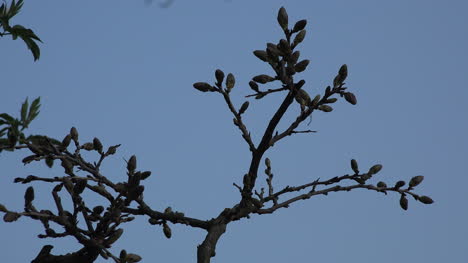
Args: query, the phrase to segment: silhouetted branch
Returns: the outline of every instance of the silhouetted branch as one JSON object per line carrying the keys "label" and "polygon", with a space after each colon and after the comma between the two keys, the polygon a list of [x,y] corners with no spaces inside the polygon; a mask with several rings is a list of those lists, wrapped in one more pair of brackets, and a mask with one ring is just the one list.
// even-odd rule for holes
{"label": "silhouetted branch", "polygon": [[[73,237],[84,247],[78,251],[64,255],[50,255],[53,246],[48,245],[43,247],[33,263],[57,263],[94,262],[98,256],[113,260],[117,263],[140,262],[141,256],[121,250],[118,257],[109,250],[123,234],[123,225],[134,220],[136,216],[147,216],[149,224],[161,227],[165,236],[170,239],[173,234],[169,224],[177,224],[205,230],[207,235],[197,249],[197,262],[208,263],[215,254],[217,243],[230,222],[248,218],[253,214],[270,214],[281,208],[286,208],[297,201],[309,199],[314,196],[357,189],[366,189],[386,194],[392,192],[400,195],[400,205],[405,211],[408,207],[407,195],[424,204],[434,203],[430,197],[418,195],[412,190],[423,181],[424,176],[414,176],[405,187],[405,181],[398,181],[392,188],[382,181],[374,185],[367,182],[383,168],[380,164],[373,165],[366,173],[360,173],[357,162],[353,159],[350,165],[355,174],[339,176],[326,180],[318,180],[298,186],[287,186],[278,191],[274,184],[270,158],[265,158],[266,190],[262,187],[259,192],[255,188],[261,161],[266,152],[278,141],[293,134],[317,132],[312,130],[298,130],[299,125],[315,111],[330,112],[334,109],[330,105],[339,100],[332,95],[337,95],[353,105],[357,103],[356,97],[344,87],[348,72],[346,65],[342,65],[331,86],[326,87],[323,96],[317,95],[312,99],[304,88],[305,80],[294,82],[294,76],[307,68],[309,60],[299,60],[300,52],[294,49],[304,40],[306,20],[300,20],[292,27],[288,27],[288,16],[285,9],[280,8],[277,19],[285,37],[276,44],[268,43],[266,49],[254,51],[254,55],[269,65],[275,71],[275,76],[261,74],[253,77],[249,84],[255,94],[246,96],[261,99],[272,93],[285,91],[283,101],[269,119],[260,141],[256,147],[242,118],[249,106],[249,101],[244,102],[239,109],[235,108],[230,95],[235,85],[234,75],[228,74],[225,79],[224,72],[218,69],[215,73],[216,82],[214,86],[205,82],[193,83],[194,88],[203,92],[217,92],[221,94],[234,117],[234,125],[238,127],[252,154],[249,167],[241,185],[233,183],[241,195],[239,202],[220,212],[215,218],[204,220],[190,217],[169,207],[161,211],[153,209],[144,200],[144,181],[151,176],[151,171],[139,171],[135,154],[126,161],[126,175],[123,181],[113,181],[101,171],[101,164],[110,156],[115,154],[120,144],[109,146],[106,151],[98,137],[89,142],[80,143],[78,131],[74,126],[61,142],[43,135],[25,135],[24,131],[39,113],[40,99],[34,100],[30,106],[27,99],[22,105],[20,118],[15,118],[5,113],[0,114],[0,150],[28,150],[32,152],[21,161],[26,165],[34,161],[44,161],[49,168],[59,161],[66,176],[48,178],[34,175],[15,178],[14,182],[24,184],[43,182],[54,185],[52,193],[56,212],[34,207],[35,194],[32,185],[27,188],[24,195],[24,212],[15,212],[0,204],[0,212],[4,213],[4,222],[17,221],[21,216],[40,221],[45,231],[38,238],[52,238]],[[283,132],[279,133],[276,129],[286,113],[296,101],[302,110]],[[103,198],[103,204],[91,207],[85,202],[84,195],[89,190]],[[268,84],[275,81],[281,82],[281,88],[260,91],[259,84]],[[92,151],[98,154],[96,161],[88,161],[82,156],[82,151]],[[70,197],[72,202],[61,202],[64,194]],[[10,5],[18,11],[23,1]],[[4,15],[4,4],[0,16]],[[52,229],[50,222],[56,223]],[[32,34],[25,29],[23,33]],[[29,35],[33,40],[36,35]]]}

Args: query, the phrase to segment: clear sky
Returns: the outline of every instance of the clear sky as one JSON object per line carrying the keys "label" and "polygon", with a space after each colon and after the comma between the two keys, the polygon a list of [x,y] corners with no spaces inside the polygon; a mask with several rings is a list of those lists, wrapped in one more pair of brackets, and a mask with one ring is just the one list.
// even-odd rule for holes
{"label": "clear sky", "polygon": [[[466,166],[468,162],[467,87],[468,1],[397,0],[259,1],[222,0],[188,1],[176,0],[168,9],[138,1],[25,1],[23,12],[13,21],[31,27],[43,39],[41,60],[35,62],[23,43],[6,38],[0,39],[0,112],[17,113],[25,98],[42,97],[41,113],[30,129],[31,133],[63,138],[72,126],[77,126],[83,141],[98,137],[106,146],[122,143],[119,153],[103,167],[103,173],[113,180],[126,180],[124,159],[136,153],[141,169],[154,171],[152,177],[146,181],[145,200],[161,211],[168,206],[194,217],[208,220],[239,201],[239,195],[232,182],[241,183],[249,164],[249,151],[232,121],[231,115],[219,94],[202,94],[191,87],[195,81],[213,81],[216,67],[235,74],[237,85],[232,92],[235,105],[240,106],[251,91],[246,83],[256,74],[272,74],[269,67],[251,54],[253,50],[265,48],[265,42],[275,42],[282,36],[276,18],[278,8],[285,5],[291,21],[308,19],[306,40],[300,47],[302,57],[312,60],[308,69],[299,76],[307,81],[305,88],[313,97],[330,84],[340,66],[346,62],[349,68],[348,87],[357,95],[358,105],[354,106],[342,101],[335,104],[333,113],[315,113],[311,125],[301,127],[319,131],[314,134],[292,136],[277,144],[266,156],[270,158],[277,188],[350,173],[349,160],[356,158],[363,170],[377,163],[383,164],[383,169],[374,180],[383,180],[389,184],[423,174],[426,178],[416,191],[435,199],[434,205],[423,205],[410,198],[409,211],[403,211],[398,205],[399,195],[385,195],[363,190],[332,194],[297,203],[272,215],[257,216],[230,224],[218,244],[216,257],[211,262],[358,262],[362,263],[419,262],[468,262],[468,208],[468,178]],[[160,228],[150,226],[142,219],[128,225],[122,239],[113,246],[116,253],[123,248],[143,256],[145,262],[196,262],[196,245],[204,239],[204,231],[172,225],[173,237],[167,241]],[[78,248],[74,240],[40,240],[35,237],[44,231],[38,222],[23,218],[14,223],[0,223],[1,262],[30,262],[44,244],[53,244],[55,254],[70,252]],[[9,208],[22,209],[25,186],[12,183],[14,177],[31,175],[56,176],[63,174],[60,165],[50,170],[40,163],[22,167],[21,160],[26,153],[1,153],[0,202]],[[256,142],[282,98],[277,94],[260,101],[252,100],[244,119]],[[50,207],[52,200],[49,185],[36,186],[37,207]],[[296,106],[280,126],[284,127],[298,114]],[[261,174],[259,184],[263,186],[265,177]],[[96,204],[103,200],[90,196]]]}

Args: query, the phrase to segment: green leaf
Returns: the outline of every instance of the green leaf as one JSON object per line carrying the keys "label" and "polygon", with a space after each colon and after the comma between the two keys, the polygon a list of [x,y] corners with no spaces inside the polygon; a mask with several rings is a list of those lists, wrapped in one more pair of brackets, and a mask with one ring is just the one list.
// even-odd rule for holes
{"label": "green leaf", "polygon": [[8,127],[6,127],[0,130],[0,137],[3,137],[8,129],[10,128]]}
{"label": "green leaf", "polygon": [[19,0],[15,5],[15,1],[12,1],[11,7],[10,8],[10,12],[9,12],[11,16],[12,17],[19,13],[19,12],[23,5],[23,0]]}
{"label": "green leaf", "polygon": [[21,120],[24,124],[26,121],[26,119],[29,105],[28,100],[28,99],[27,97],[25,101],[22,105],[21,110]]}
{"label": "green leaf", "polygon": [[[4,2],[0,7],[0,17],[4,17],[5,16],[6,8]],[[1,20],[0,22],[1,24]]]}
{"label": "green leaf", "polygon": [[32,102],[30,107],[29,110],[28,117],[27,115],[26,127],[30,124],[32,120],[33,120],[37,117],[39,113],[39,109],[41,105],[40,104],[40,97],[38,97]]}
{"label": "green leaf", "polygon": [[46,158],[45,161],[46,165],[50,168],[52,168],[54,163],[54,159],[52,158]]}
{"label": "green leaf", "polygon": [[2,118],[10,124],[13,124],[15,120],[13,117],[6,113],[2,113],[1,115],[0,113],[0,118]]}
{"label": "green leaf", "polygon": [[23,38],[29,38],[42,42],[40,39],[32,30],[21,25],[15,25],[8,31],[13,35],[15,40],[17,36],[19,36]]}
{"label": "green leaf", "polygon": [[28,48],[29,49],[30,49],[34,58],[34,61],[38,60],[40,56],[40,50],[37,44],[29,37],[25,37],[21,36],[23,40],[26,44]]}
{"label": "green leaf", "polygon": [[17,14],[18,14],[23,4],[23,0],[18,1],[18,3],[17,3],[13,0],[11,3],[9,8],[6,8],[6,7],[2,5],[3,8],[0,9],[2,11],[1,14],[2,15],[4,19],[8,20],[10,19]]}

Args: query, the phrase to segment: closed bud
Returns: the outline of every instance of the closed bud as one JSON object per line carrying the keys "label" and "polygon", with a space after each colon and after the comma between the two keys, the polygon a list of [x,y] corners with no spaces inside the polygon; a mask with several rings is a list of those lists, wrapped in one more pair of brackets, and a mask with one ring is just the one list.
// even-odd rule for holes
{"label": "closed bud", "polygon": [[330,99],[326,99],[325,102],[326,103],[330,103],[331,104],[336,102],[337,100],[337,98],[328,98]]}
{"label": "closed bud", "polygon": [[300,81],[295,84],[294,83],[294,88],[297,89],[301,89],[302,87],[305,83],[305,81],[304,80],[300,80]]}
{"label": "closed bud", "polygon": [[71,141],[71,135],[69,134],[67,135],[66,135],[62,141],[62,146],[65,148],[67,148],[69,145]]}
{"label": "closed bud", "polygon": [[159,221],[158,220],[154,218],[150,218],[148,221],[151,225],[155,225],[158,224]]}
{"label": "closed bud", "polygon": [[20,214],[13,212],[9,212],[5,213],[5,214],[3,218],[4,222],[13,222],[19,219],[21,216]]}
{"label": "closed bud", "polygon": [[218,84],[221,85],[224,79],[224,72],[222,70],[218,69],[215,72],[215,76]]}
{"label": "closed bud", "polygon": [[106,153],[106,155],[111,155],[115,154],[117,149],[120,145],[119,143],[118,145],[112,146],[109,147]]}
{"label": "closed bud", "polygon": [[40,148],[33,144],[27,144],[28,149],[32,151],[30,152],[32,152],[38,155],[42,155],[43,153]]}
{"label": "closed bud", "polygon": [[377,187],[382,188],[387,188],[387,187],[386,183],[385,183],[381,181],[377,183]]}
{"label": "closed bud", "polygon": [[198,83],[194,83],[193,86],[196,89],[203,92],[211,91],[214,88],[211,85],[205,82],[196,82]]}
{"label": "closed bud", "polygon": [[0,212],[7,212],[7,208],[2,204],[0,204]]}
{"label": "closed bud", "polygon": [[297,91],[296,97],[296,101],[302,105],[307,106],[305,105],[310,105],[311,101],[311,99],[309,95],[305,90],[301,89]]}
{"label": "closed bud", "polygon": [[271,82],[275,80],[276,79],[272,77],[264,74],[260,74],[262,75],[255,76],[252,80],[258,83],[265,84],[269,82]]}
{"label": "closed bud", "polygon": [[279,49],[285,54],[290,54],[292,50],[291,49],[290,45],[289,44],[286,39],[281,39],[278,45]]}
{"label": "closed bud", "polygon": [[382,169],[382,165],[378,164],[375,165],[370,168],[368,173],[372,175],[376,174]]}
{"label": "closed bud", "polygon": [[142,172],[141,175],[141,180],[145,180],[146,179],[151,175],[151,171],[144,171],[146,172]]}
{"label": "closed bud", "polygon": [[163,230],[164,234],[166,237],[166,238],[170,239],[172,234],[171,231],[170,227],[165,223],[163,225]]}
{"label": "closed bud", "polygon": [[71,140],[72,138],[75,142],[78,141],[78,137],[79,135],[77,129],[74,127],[72,127],[70,131]]}
{"label": "closed bud", "polygon": [[424,177],[425,176],[416,176],[414,177],[410,180],[409,185],[410,188],[414,187],[418,185],[423,181]]}
{"label": "closed bud", "polygon": [[126,250],[121,250],[119,257],[120,261],[120,263],[126,263],[126,260],[127,254]]}
{"label": "closed bud", "polygon": [[242,114],[248,109],[249,103],[248,101],[245,101],[242,105],[239,111],[239,114]]}
{"label": "closed bud", "polygon": [[93,145],[94,149],[98,151],[100,153],[102,152],[103,146],[99,139],[95,137],[93,140]]}
{"label": "closed bud", "polygon": [[279,24],[284,31],[286,31],[288,26],[288,15],[284,7],[281,7],[279,10],[277,18]]}
{"label": "closed bud", "polygon": [[73,165],[70,161],[66,159],[62,159],[61,164],[64,169],[65,169],[65,173],[69,174],[73,173]]}
{"label": "closed bud", "polygon": [[256,50],[253,52],[256,57],[263,61],[267,62],[268,60],[268,56],[266,51],[262,50]]}
{"label": "closed bud", "polygon": [[326,112],[330,112],[334,109],[330,106],[328,105],[320,105],[318,108],[318,109],[323,111]]}
{"label": "closed bud", "polygon": [[135,263],[141,261],[142,257],[136,254],[128,253],[126,257],[126,262],[129,263]]}
{"label": "closed bud", "polygon": [[336,87],[342,85],[347,76],[348,72],[347,69],[347,65],[345,64],[340,67],[338,74],[335,78],[333,83],[335,88]]}
{"label": "closed bud", "polygon": [[405,197],[406,196],[402,194],[400,200],[400,205],[403,210],[407,210],[408,208],[408,199]]}
{"label": "closed bud", "polygon": [[397,189],[398,189],[404,186],[405,184],[405,182],[403,181],[399,181],[395,184],[394,188]]}
{"label": "closed bud", "polygon": [[348,65],[344,64],[340,67],[339,72],[339,74],[343,80],[346,79],[347,75],[348,75],[348,71],[347,66]]}
{"label": "closed bud", "polygon": [[295,65],[297,62],[300,55],[300,51],[296,51],[292,53],[290,57],[290,62],[289,60],[290,64],[291,64]]}
{"label": "closed bud", "polygon": [[31,186],[29,187],[28,187],[25,193],[24,197],[25,201],[25,205],[26,207],[29,206],[34,199],[35,198],[34,194],[34,190],[32,186]]}
{"label": "closed bud", "polygon": [[54,163],[54,159],[51,157],[47,157],[45,160],[46,165],[50,168],[52,168],[52,167]]}
{"label": "closed bud", "polygon": [[300,20],[297,22],[295,24],[292,31],[294,33],[304,29],[307,24],[307,20],[303,19],[304,20]]}
{"label": "closed bud", "polygon": [[283,55],[281,51],[278,49],[277,45],[276,45],[272,43],[267,43],[267,53],[272,59],[276,60],[277,58],[277,56],[279,56]]}
{"label": "closed bud", "polygon": [[432,204],[434,202],[430,197],[426,196],[421,196],[417,199],[424,204]]}
{"label": "closed bud", "polygon": [[310,61],[308,60],[302,60],[301,62],[297,63],[294,67],[294,68],[296,72],[300,72],[304,71],[307,67]]}
{"label": "closed bud", "polygon": [[94,144],[90,142],[86,143],[85,143],[80,147],[85,150],[90,151],[94,150]]}
{"label": "closed bud", "polygon": [[136,157],[135,155],[132,155],[128,161],[127,164],[127,170],[132,173],[133,172],[134,172],[137,166],[137,162]]}
{"label": "closed bud", "polygon": [[73,192],[79,195],[80,194],[83,192],[87,184],[87,180],[83,179],[78,179],[74,186],[74,188]]}
{"label": "closed bud", "polygon": [[344,96],[346,100],[346,101],[353,105],[356,105],[357,104],[357,100],[354,94],[350,92],[346,92],[345,94],[344,92]]}
{"label": "closed bud", "polygon": [[356,173],[354,174],[359,174],[359,171],[357,161],[354,159],[352,159],[351,162],[351,166],[352,170]]}
{"label": "closed bud", "polygon": [[227,76],[226,81],[226,87],[229,91],[230,90],[234,87],[235,83],[235,78],[233,74],[229,73]]}
{"label": "closed bud", "polygon": [[306,30],[301,30],[295,37],[293,42],[293,46],[295,47],[303,41],[306,35]]}
{"label": "closed bud", "polygon": [[172,208],[171,207],[167,207],[164,211],[165,214],[169,214],[172,213]]}
{"label": "closed bud", "polygon": [[37,156],[35,155],[32,155],[28,156],[22,159],[22,162],[25,164],[27,164],[35,160],[36,160]]}
{"label": "closed bud", "polygon": [[316,95],[312,101],[310,107],[315,108],[318,104],[320,100],[321,96],[320,95]]}
{"label": "closed bud", "polygon": [[253,81],[250,81],[249,84],[250,87],[253,91],[258,92],[259,92],[259,87],[257,83]]}
{"label": "closed bud", "polygon": [[265,164],[267,167],[271,167],[271,162],[269,158],[266,158],[265,160]]}
{"label": "closed bud", "polygon": [[93,213],[97,214],[97,215],[101,214],[104,210],[104,207],[102,206],[97,206],[93,208]]}

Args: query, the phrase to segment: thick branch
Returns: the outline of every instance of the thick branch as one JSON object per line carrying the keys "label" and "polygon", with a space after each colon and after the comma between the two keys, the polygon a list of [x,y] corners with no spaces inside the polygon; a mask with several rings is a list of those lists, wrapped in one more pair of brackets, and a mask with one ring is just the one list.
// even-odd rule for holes
{"label": "thick branch", "polygon": [[211,258],[215,256],[216,245],[218,241],[221,236],[226,230],[227,223],[218,223],[220,224],[215,224],[210,227],[204,241],[197,248],[197,263],[209,263]]}
{"label": "thick branch", "polygon": [[243,193],[244,197],[250,197],[252,193],[252,189],[254,188],[260,161],[261,161],[262,157],[265,152],[270,146],[270,141],[273,135],[273,133],[284,114],[293,101],[296,92],[292,89],[291,89],[274,115],[270,121],[265,131],[261,141],[255,152],[253,152],[252,160],[250,165],[248,177],[248,183],[244,184]]}
{"label": "thick branch", "polygon": [[38,255],[31,263],[91,263],[95,261],[99,255],[99,250],[94,248],[83,248],[76,252],[63,255],[54,255],[50,254],[51,250],[52,250],[53,246],[49,245],[45,245],[41,250]]}

